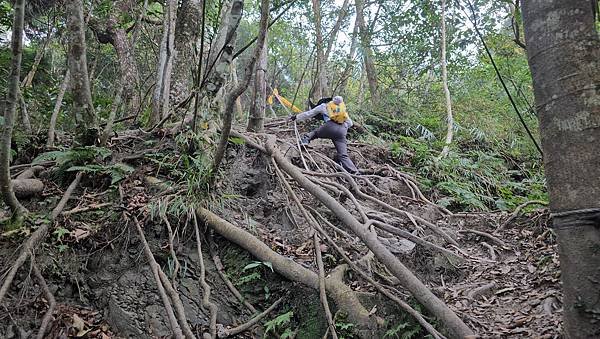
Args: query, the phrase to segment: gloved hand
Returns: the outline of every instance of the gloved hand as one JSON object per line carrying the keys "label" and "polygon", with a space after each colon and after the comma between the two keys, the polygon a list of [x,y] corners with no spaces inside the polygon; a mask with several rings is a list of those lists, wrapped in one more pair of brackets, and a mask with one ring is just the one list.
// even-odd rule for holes
{"label": "gloved hand", "polygon": [[289,121],[295,121],[297,117],[296,115],[290,115],[288,118]]}

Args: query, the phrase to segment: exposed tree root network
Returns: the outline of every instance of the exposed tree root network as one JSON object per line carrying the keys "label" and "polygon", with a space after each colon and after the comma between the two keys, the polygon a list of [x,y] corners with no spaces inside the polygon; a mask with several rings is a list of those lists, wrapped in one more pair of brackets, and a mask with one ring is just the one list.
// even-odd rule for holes
{"label": "exposed tree root network", "polygon": [[281,118],[266,123],[266,134],[233,132],[217,180],[204,181],[199,172],[181,167],[183,158],[165,128],[148,133],[124,132],[108,141],[115,163],[126,163],[136,170],[114,185],[105,184],[101,173],[66,172],[65,191],[48,179],[60,171],[52,162],[12,169],[15,189],[31,199],[23,202],[29,216],[18,227],[1,234],[0,338],[31,336],[56,338],[65,336],[209,338],[275,336],[380,338],[410,331],[434,338],[515,337],[556,337],[560,331],[560,295],[553,234],[544,228],[549,216],[543,208],[521,217],[521,207],[514,213],[453,213],[429,200],[416,179],[389,160],[387,149],[352,143],[350,154],[363,171],[362,175],[347,174],[332,160],[333,146],[319,141],[310,148],[298,148],[295,133]]}

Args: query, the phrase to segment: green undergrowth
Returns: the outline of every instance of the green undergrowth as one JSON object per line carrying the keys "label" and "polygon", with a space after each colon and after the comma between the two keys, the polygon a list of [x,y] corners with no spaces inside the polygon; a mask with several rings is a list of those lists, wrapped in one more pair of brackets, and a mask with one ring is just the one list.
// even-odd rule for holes
{"label": "green undergrowth", "polygon": [[399,169],[415,176],[421,185],[421,188],[439,204],[454,210],[469,211],[511,210],[527,200],[548,200],[541,160],[529,140],[521,136],[503,138],[499,135],[492,135],[474,127],[465,127],[455,124],[455,137],[448,156],[440,159],[440,153],[444,145],[440,137],[444,135],[443,128],[443,120],[432,116],[404,116],[396,117],[372,114],[364,114],[364,126],[368,132],[358,136],[368,143],[388,145],[392,160]]}
{"label": "green undergrowth", "polygon": [[416,176],[419,182],[425,189],[429,190],[438,204],[457,210],[474,210],[478,211],[499,210],[511,210],[528,200],[547,200],[547,195],[541,161],[535,158],[505,152],[500,149],[471,147],[463,149],[453,149],[446,158],[439,158],[440,148],[425,140],[406,136],[400,136],[391,144],[390,150],[394,158],[402,161],[401,169]]}

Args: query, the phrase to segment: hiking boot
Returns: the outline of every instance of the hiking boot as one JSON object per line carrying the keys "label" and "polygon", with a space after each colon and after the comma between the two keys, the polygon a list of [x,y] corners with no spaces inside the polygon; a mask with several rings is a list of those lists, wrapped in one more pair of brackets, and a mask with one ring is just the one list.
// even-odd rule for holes
{"label": "hiking boot", "polygon": [[309,136],[305,134],[301,137],[300,144],[303,146],[308,146],[310,142],[310,140]]}

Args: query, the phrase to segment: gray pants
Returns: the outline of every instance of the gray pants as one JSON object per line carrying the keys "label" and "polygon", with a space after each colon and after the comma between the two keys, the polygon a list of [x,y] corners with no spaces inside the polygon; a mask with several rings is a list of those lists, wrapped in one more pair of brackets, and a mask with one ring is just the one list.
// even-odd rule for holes
{"label": "gray pants", "polygon": [[346,137],[347,133],[347,127],[330,120],[318,128],[307,135],[309,140],[318,139],[328,139],[332,140],[337,152],[337,157],[336,161],[340,163],[345,170],[351,173],[358,173],[358,169],[348,156],[347,147],[347,141]]}

